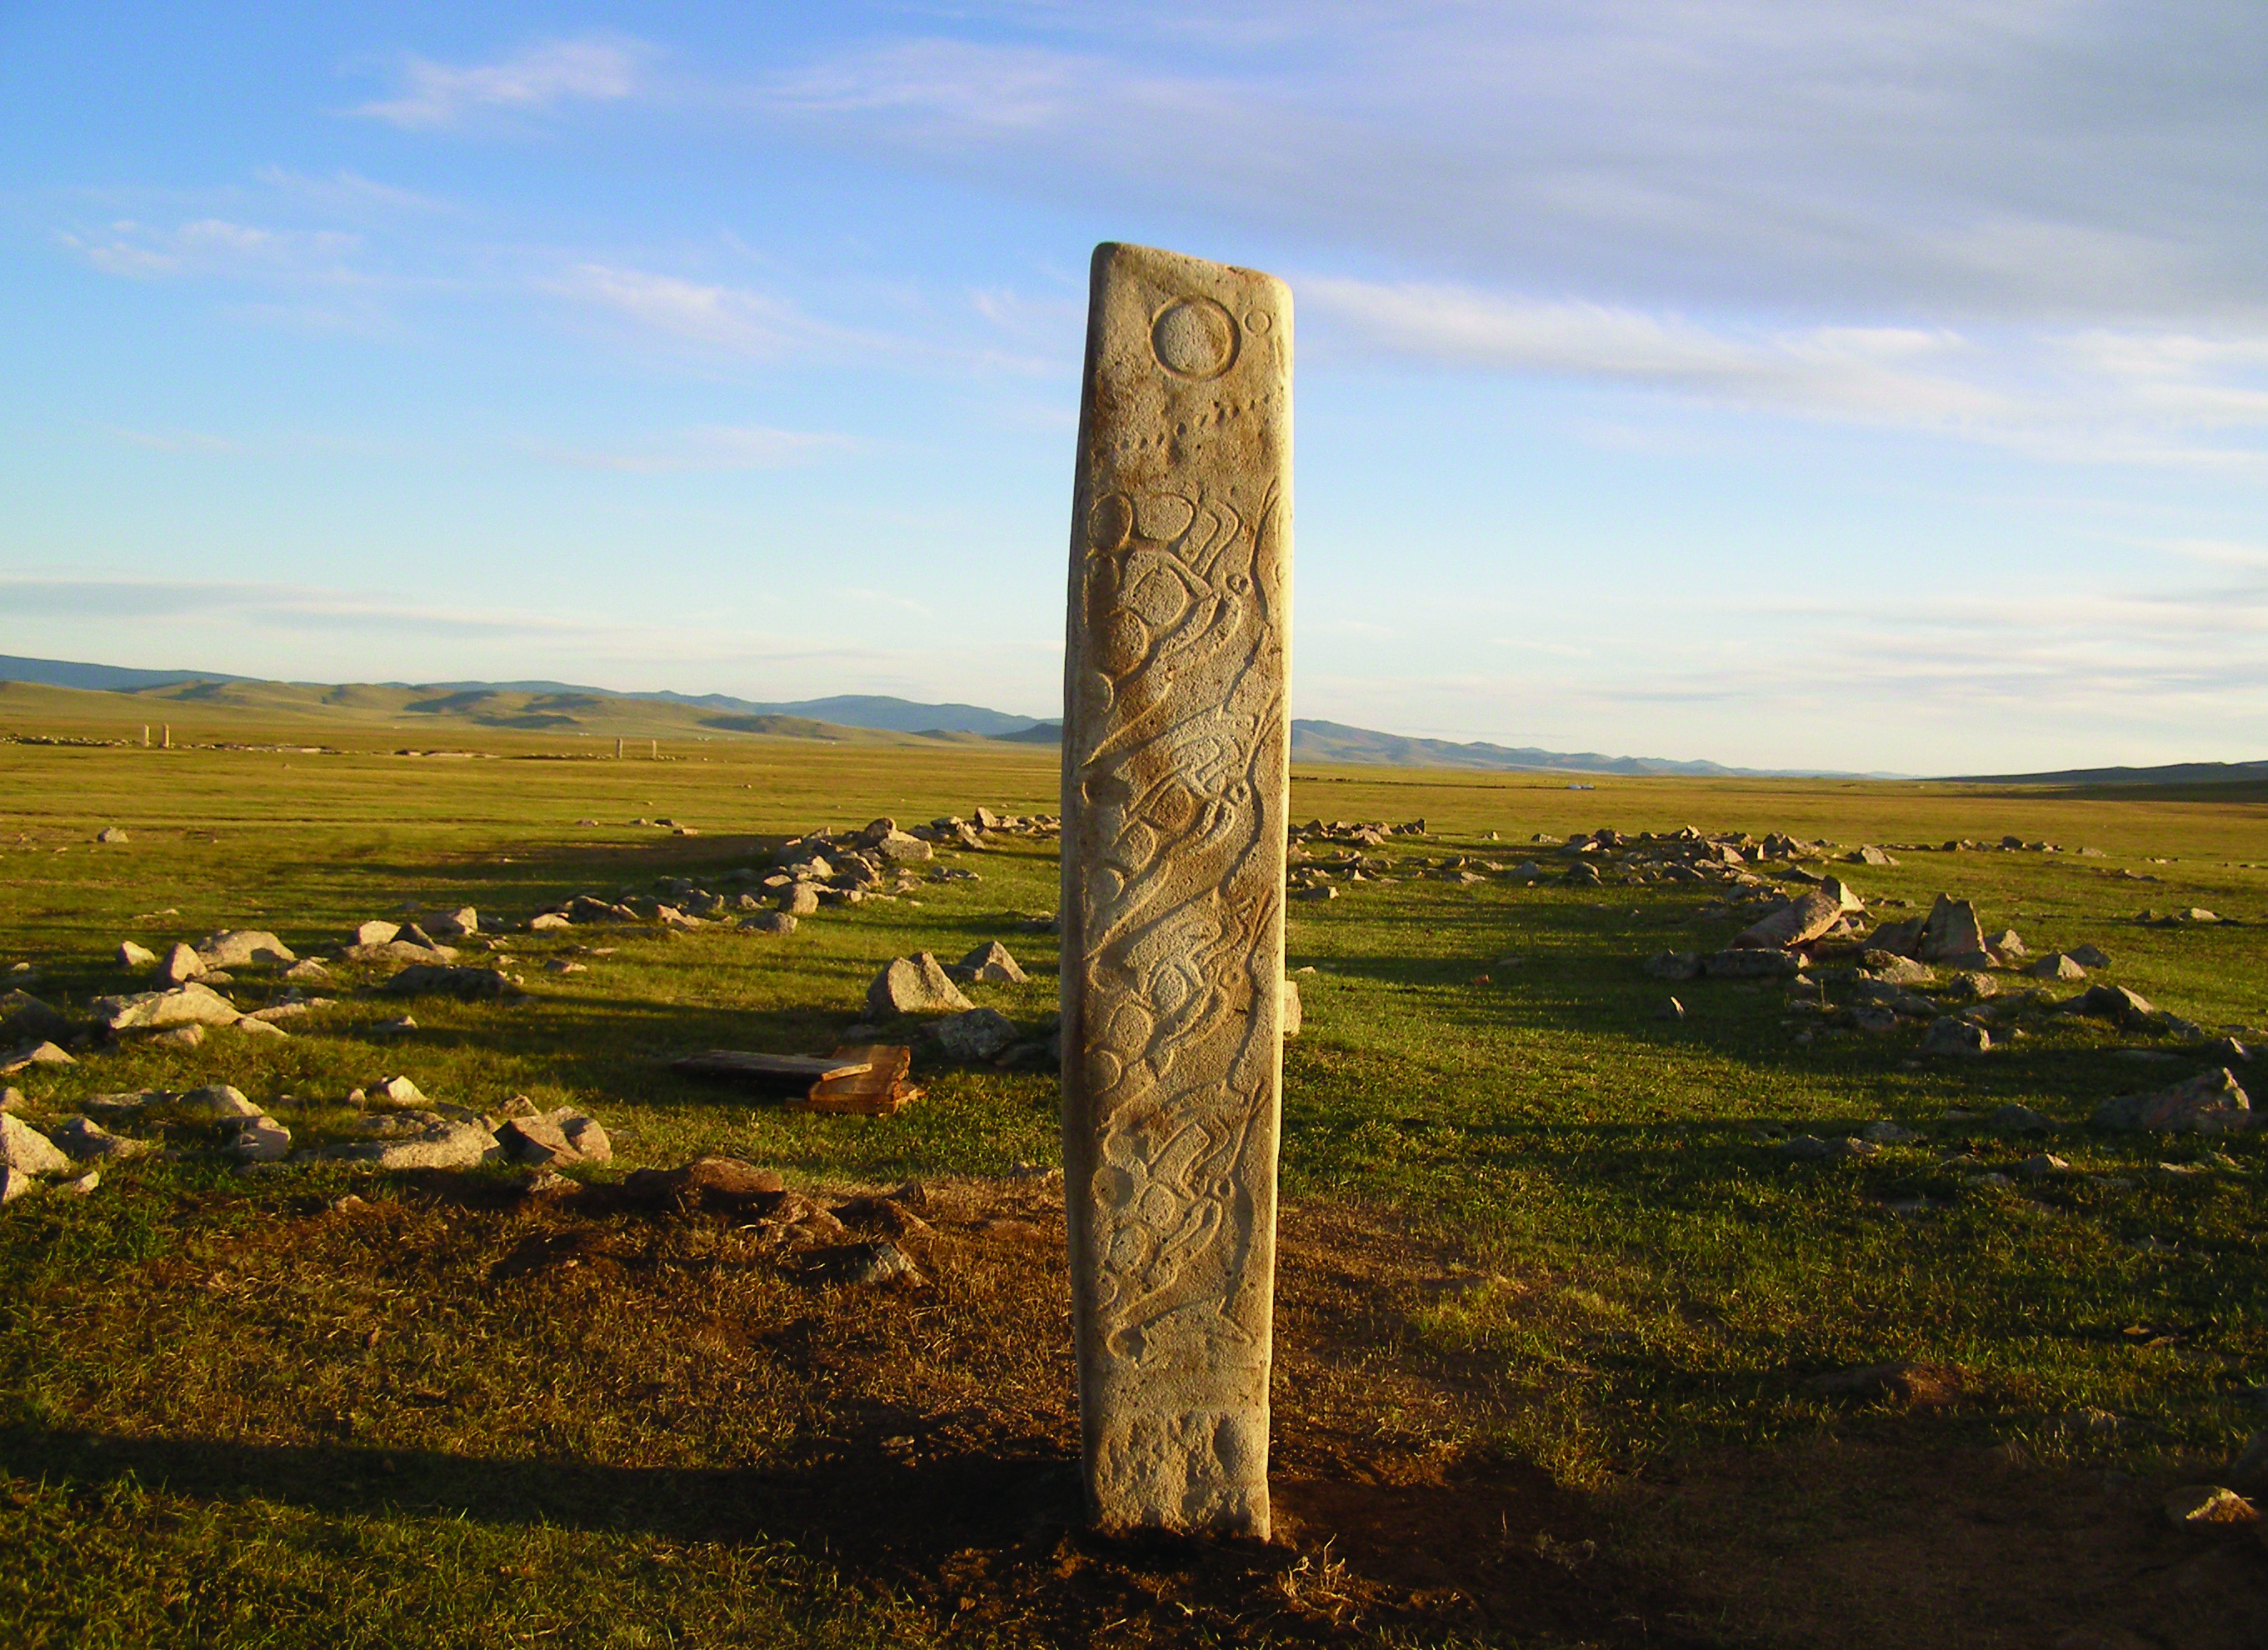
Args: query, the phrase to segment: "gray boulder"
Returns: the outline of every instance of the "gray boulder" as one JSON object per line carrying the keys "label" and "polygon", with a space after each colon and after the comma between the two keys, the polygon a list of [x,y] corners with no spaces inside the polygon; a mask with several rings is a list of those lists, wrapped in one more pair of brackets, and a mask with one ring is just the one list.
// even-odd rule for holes
{"label": "gray boulder", "polygon": [[1711,954],[1701,959],[1702,973],[1710,977],[1742,978],[1792,978],[1801,968],[1798,957],[1784,951],[1748,948],[1729,950]]}
{"label": "gray boulder", "polygon": [[20,990],[11,990],[0,998],[0,1043],[69,1038],[78,1028],[78,1023],[43,1001]]}
{"label": "gray boulder", "polygon": [[892,863],[913,863],[931,860],[935,855],[931,843],[911,835],[894,829],[876,838],[870,845],[870,850],[880,858]]}
{"label": "gray boulder", "polygon": [[0,1114],[0,1163],[27,1175],[55,1175],[68,1172],[71,1167],[70,1160],[40,1131],[12,1114]]}
{"label": "gray boulder", "polygon": [[1017,984],[1026,983],[1028,977],[1005,946],[995,940],[973,949],[961,960],[955,971],[956,976],[969,983]]}
{"label": "gray boulder", "polygon": [[155,967],[158,960],[157,954],[130,939],[121,942],[115,955],[117,965],[122,969],[137,971]]}
{"label": "gray boulder", "polygon": [[814,915],[820,908],[820,891],[812,884],[798,882],[783,890],[777,900],[777,910],[792,917],[801,917]]}
{"label": "gray boulder", "polygon": [[1940,893],[1926,918],[1917,954],[1923,961],[1944,962],[1958,968],[1978,969],[1991,966],[1992,959],[1987,950],[1981,924],[1972,904]]}
{"label": "gray boulder", "polygon": [[1019,1036],[1013,1023],[995,1009],[983,1007],[954,1015],[937,1023],[933,1035],[938,1051],[948,1059],[964,1062],[990,1061],[1017,1042]]}
{"label": "gray boulder", "polygon": [[152,1142],[114,1136],[84,1115],[74,1115],[57,1126],[50,1136],[53,1143],[74,1160],[99,1160],[139,1157],[154,1149]]}
{"label": "gray boulder", "polygon": [[784,910],[762,912],[741,918],[737,926],[749,932],[783,936],[794,933],[798,926],[798,918]]}
{"label": "gray boulder", "polygon": [[195,1121],[216,1122],[261,1117],[267,1115],[239,1090],[229,1085],[211,1085],[184,1093],[172,1099],[171,1109],[178,1116]]}
{"label": "gray boulder", "polygon": [[1992,1045],[1989,1033],[1982,1027],[1959,1018],[1945,1017],[1933,1021],[1926,1032],[1921,1047],[1923,1053],[1936,1055],[1979,1055],[1990,1050]]}
{"label": "gray boulder", "polygon": [[1645,970],[1652,977],[1664,981],[1681,982],[1698,978],[1702,972],[1703,961],[1699,954],[1670,950],[1656,954],[1646,962]]}
{"label": "gray boulder", "polygon": [[207,936],[196,947],[197,956],[206,970],[234,968],[265,962],[289,964],[297,961],[297,955],[275,935],[265,931],[225,931]]}
{"label": "gray boulder", "polygon": [[205,965],[194,948],[184,943],[177,942],[170,947],[157,969],[154,977],[161,987],[181,984],[206,972]]}
{"label": "gray boulder", "polygon": [[278,1161],[289,1154],[292,1138],[289,1129],[271,1117],[261,1116],[247,1120],[237,1131],[228,1149],[236,1160],[246,1163]]}
{"label": "gray boulder", "polygon": [[1812,889],[1747,928],[1732,941],[1734,949],[1793,947],[1818,938],[1837,925],[1843,917],[1843,906],[1822,889]]}
{"label": "gray boulder", "polygon": [[1280,1015],[1281,1035],[1285,1039],[1297,1038],[1303,1029],[1303,1008],[1300,993],[1296,982],[1287,977],[1282,982]]}
{"label": "gray boulder", "polygon": [[418,1127],[394,1138],[341,1145],[320,1154],[327,1159],[382,1170],[462,1168],[504,1160],[504,1149],[493,1134],[479,1123],[432,1116],[430,1122],[420,1119]]}
{"label": "gray boulder", "polygon": [[2147,1020],[2155,1012],[2152,1005],[2137,993],[2123,986],[2096,984],[2060,1005],[2060,1012],[2086,1017],[2107,1019],[2123,1024]]}
{"label": "gray boulder", "polygon": [[386,994],[400,997],[447,996],[467,1000],[517,998],[525,994],[512,980],[497,969],[446,964],[413,964],[394,976],[382,988]]}
{"label": "gray boulder", "polygon": [[360,946],[381,946],[393,941],[400,935],[401,924],[379,919],[361,923],[355,931],[355,944]]}
{"label": "gray boulder", "polygon": [[468,906],[450,912],[430,916],[423,924],[430,933],[446,938],[475,937],[480,930],[477,909]]}
{"label": "gray boulder", "polygon": [[922,952],[910,958],[894,958],[871,983],[865,998],[868,1013],[875,1019],[885,1019],[910,1014],[965,1012],[975,1006],[957,988],[932,954]]}
{"label": "gray boulder", "polygon": [[2224,1067],[2207,1071],[2170,1087],[2153,1093],[2114,1098],[2098,1108],[2092,1119],[2096,1127],[2183,1133],[2216,1134],[2242,1132],[2256,1125],[2248,1096],[2232,1072]]}
{"label": "gray boulder", "polygon": [[172,989],[94,999],[91,1006],[97,1025],[112,1033],[189,1025],[231,1025],[241,1016],[229,1001],[205,985],[192,981]]}
{"label": "gray boulder", "polygon": [[2073,948],[2069,955],[2084,967],[2090,969],[2106,969],[2111,966],[2112,961],[2110,955],[2100,947],[2091,943],[2086,943]]}
{"label": "gray boulder", "polygon": [[2087,970],[2073,955],[2059,951],[2043,956],[2032,963],[2026,971],[2033,976],[2050,980],[2077,981],[2087,977]]}
{"label": "gray boulder", "polygon": [[40,1184],[32,1175],[8,1164],[0,1164],[0,1206],[12,1202],[23,1197],[35,1193],[40,1190]]}

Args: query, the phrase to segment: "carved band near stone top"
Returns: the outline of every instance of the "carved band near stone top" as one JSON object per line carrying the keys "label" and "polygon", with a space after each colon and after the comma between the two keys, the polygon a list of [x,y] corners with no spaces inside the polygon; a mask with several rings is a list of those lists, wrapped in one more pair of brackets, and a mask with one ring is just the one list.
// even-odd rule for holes
{"label": "carved band near stone top", "polygon": [[1150,249],[1106,244],[1095,254],[1072,535],[1066,673],[1063,920],[1065,1160],[1087,1486],[1092,1514],[1102,1526],[1267,1532],[1268,1394],[1281,1057],[1282,898],[1287,807],[1291,424],[1289,293],[1271,277]]}

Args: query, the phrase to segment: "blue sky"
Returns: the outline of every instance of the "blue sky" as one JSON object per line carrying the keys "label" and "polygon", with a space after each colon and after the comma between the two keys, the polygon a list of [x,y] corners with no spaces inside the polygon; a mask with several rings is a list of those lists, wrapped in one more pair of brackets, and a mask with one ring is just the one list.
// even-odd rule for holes
{"label": "blue sky", "polygon": [[2268,755],[2268,7],[2048,0],[1239,4],[67,6],[0,4],[0,650],[319,680],[550,679],[776,699],[873,690],[1055,714],[1086,254],[1101,238],[1149,241],[1280,274],[1299,306],[1295,713],[1421,734],[1771,765],[1933,772]]}

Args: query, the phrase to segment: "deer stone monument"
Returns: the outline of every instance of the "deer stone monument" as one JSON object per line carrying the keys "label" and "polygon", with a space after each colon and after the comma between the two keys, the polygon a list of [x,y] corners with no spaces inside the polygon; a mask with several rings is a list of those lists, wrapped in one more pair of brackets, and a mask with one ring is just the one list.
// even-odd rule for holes
{"label": "deer stone monument", "polygon": [[1280,1104],[1284,884],[1288,815],[1287,685],[1291,570],[1291,301],[1287,288],[1267,275],[1145,247],[1106,242],[1094,253],[1070,558],[1063,784],[1062,1002],[1064,1165],[1086,1491],[1098,1528],[1266,1535],[1273,1265]]}

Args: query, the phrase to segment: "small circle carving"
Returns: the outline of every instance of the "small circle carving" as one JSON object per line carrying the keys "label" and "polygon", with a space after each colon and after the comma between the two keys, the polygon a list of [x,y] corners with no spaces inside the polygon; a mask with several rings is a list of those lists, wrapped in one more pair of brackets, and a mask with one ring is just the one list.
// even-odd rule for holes
{"label": "small circle carving", "polygon": [[1235,321],[1222,306],[1206,298],[1194,297],[1175,300],[1160,312],[1153,323],[1152,335],[1154,353],[1162,365],[1178,376],[1203,380],[1219,377],[1233,362],[1237,352],[1238,331]]}

